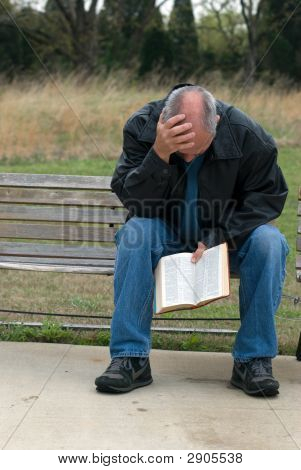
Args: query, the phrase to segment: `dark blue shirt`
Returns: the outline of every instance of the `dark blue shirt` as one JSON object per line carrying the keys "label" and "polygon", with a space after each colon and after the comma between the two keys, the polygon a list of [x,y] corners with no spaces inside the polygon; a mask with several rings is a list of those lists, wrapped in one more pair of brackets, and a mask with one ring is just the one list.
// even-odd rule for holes
{"label": "dark blue shirt", "polygon": [[185,199],[183,202],[181,216],[181,238],[186,242],[196,242],[201,241],[200,236],[200,230],[201,222],[198,218],[197,208],[198,188],[198,175],[204,160],[204,154],[196,156],[191,162],[180,161],[185,169],[187,179],[186,184]]}

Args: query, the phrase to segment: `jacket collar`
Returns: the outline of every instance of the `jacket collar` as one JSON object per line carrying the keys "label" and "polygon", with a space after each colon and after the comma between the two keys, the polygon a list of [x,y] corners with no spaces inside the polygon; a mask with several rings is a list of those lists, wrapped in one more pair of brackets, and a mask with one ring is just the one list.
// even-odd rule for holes
{"label": "jacket collar", "polygon": [[[226,112],[233,107],[217,99],[217,112],[221,117],[217,127],[216,135],[211,145],[213,155],[213,159],[229,159],[242,157],[242,153],[237,144],[232,133],[230,122]],[[158,119],[168,97],[173,90],[187,85],[189,86],[192,84],[186,83],[176,85],[168,94],[164,99],[150,103],[151,111],[145,125],[138,136],[139,141],[153,144],[156,137],[156,130]]]}
{"label": "jacket collar", "polygon": [[219,100],[217,100],[217,113],[221,116],[219,122],[217,126],[217,130],[215,138],[213,139],[212,146],[214,158],[219,159],[227,159],[238,158],[242,157],[242,153],[233,135],[230,122],[228,116],[227,112],[233,107]]}

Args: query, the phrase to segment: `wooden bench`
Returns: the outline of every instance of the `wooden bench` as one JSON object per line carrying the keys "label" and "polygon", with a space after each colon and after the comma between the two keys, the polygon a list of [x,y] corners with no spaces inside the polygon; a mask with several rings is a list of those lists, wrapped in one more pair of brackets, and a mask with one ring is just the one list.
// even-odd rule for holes
{"label": "wooden bench", "polygon": [[[7,269],[92,274],[113,275],[116,250],[114,236],[119,227],[124,223],[128,212],[110,188],[111,176],[85,176],[7,173],[0,176],[0,269]],[[182,331],[190,331],[234,334],[236,330],[192,329],[187,328]],[[301,255],[297,259],[297,279],[301,281]],[[297,240],[297,247],[301,251],[301,235]],[[299,201],[299,215],[301,215],[301,205]],[[300,336],[299,353],[301,349],[301,334]],[[232,317],[227,320],[240,320]],[[299,235],[301,232],[301,225],[299,225]]]}
{"label": "wooden bench", "polygon": [[[301,283],[301,186],[299,187],[298,198],[299,199],[298,206],[298,212],[297,210],[298,218],[297,236],[296,245],[297,254],[296,257],[296,279],[298,283]],[[299,361],[301,361],[301,332],[300,334],[299,341],[296,353],[296,356]]]}
{"label": "wooden bench", "polygon": [[[0,175],[0,269],[7,269],[92,274],[113,275],[116,251],[114,234],[125,221],[128,212],[110,188],[111,177],[103,176],[84,176],[39,174],[4,173]],[[170,331],[235,334],[237,330],[223,329],[152,327],[156,331]],[[46,315],[48,313],[7,310],[1,304],[0,311],[5,313]],[[53,314],[64,317],[77,317],[78,315]],[[79,325],[73,323],[67,327],[84,327],[83,323]],[[29,326],[40,326],[42,323],[29,323]],[[95,329],[95,325],[85,325],[85,330],[90,327]],[[98,328],[109,329],[109,325],[102,325]],[[239,317],[225,319],[239,321]],[[203,317],[198,320],[213,320]],[[100,315],[95,318],[109,318]]]}
{"label": "wooden bench", "polygon": [[88,176],[42,175],[9,173],[0,175],[0,268],[24,270],[49,271],[92,274],[101,274],[112,275],[114,271],[115,250],[114,235],[120,225],[124,223],[127,211],[110,188],[111,177],[99,176]]}

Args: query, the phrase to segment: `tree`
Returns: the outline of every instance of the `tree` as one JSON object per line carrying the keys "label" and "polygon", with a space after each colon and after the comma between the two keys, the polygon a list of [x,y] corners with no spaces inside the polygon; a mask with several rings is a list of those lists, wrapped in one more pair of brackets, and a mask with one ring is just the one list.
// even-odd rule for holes
{"label": "tree", "polygon": [[260,23],[261,19],[262,11],[263,0],[240,0],[241,10],[242,16],[243,16],[247,31],[248,43],[248,52],[247,57],[246,72],[248,84],[254,81],[258,59],[259,37]]}
{"label": "tree", "polygon": [[67,45],[68,57],[73,60],[74,67],[78,70],[84,70],[91,73],[95,70],[97,62],[98,37],[97,32],[97,11],[98,0],[91,0],[89,7],[85,8],[86,2],[83,0],[48,0],[46,7],[46,12],[50,21],[53,14],[60,13],[59,17],[61,17],[60,22],[64,29],[65,37],[65,44]]}
{"label": "tree", "polygon": [[[29,17],[34,21],[36,12],[29,7],[18,7],[10,2],[10,0],[2,0],[0,4],[0,72],[6,73],[8,77],[13,78],[15,74],[30,68],[37,64],[37,60],[35,55],[26,38],[22,32],[22,19],[24,16]],[[19,27],[15,27],[17,23]]]}
{"label": "tree", "polygon": [[172,57],[171,46],[169,36],[164,27],[162,16],[159,9],[156,10],[143,36],[143,41],[141,47],[139,59],[140,64],[139,69],[139,75],[144,75],[149,72],[154,71],[161,73],[171,68],[172,62]]}
{"label": "tree", "polygon": [[263,61],[262,68],[269,72],[270,78],[277,74],[286,75],[299,81],[301,80],[301,4],[296,0],[266,0],[263,7],[262,16],[262,28],[265,32],[265,36],[262,45],[261,54],[268,50],[268,53]]}
{"label": "tree", "polygon": [[258,56],[259,43],[261,39],[260,23],[261,21],[263,0],[206,0],[204,4],[208,12],[214,15],[216,19],[217,28],[223,36],[226,44],[231,49],[235,43],[236,46],[235,35],[234,35],[225,29],[225,25],[223,18],[228,15],[232,15],[234,17],[240,14],[241,20],[241,27],[246,31],[246,44],[242,43],[240,49],[245,57],[245,62],[243,65],[247,82],[250,84],[254,81]]}
{"label": "tree", "polygon": [[202,67],[203,71],[207,71],[218,70],[231,76],[242,68],[246,47],[246,33],[241,16],[238,12],[231,9],[223,10],[212,8],[212,2],[207,2],[205,13],[200,19],[197,25],[199,40],[199,46],[202,59]]}
{"label": "tree", "polygon": [[200,61],[198,44],[198,40],[192,6],[191,0],[175,0],[169,23],[169,32],[172,48],[173,70],[182,78],[191,74],[198,69],[200,65]]}
{"label": "tree", "polygon": [[118,0],[105,0],[104,4],[99,16],[98,30],[99,30],[101,54],[103,61],[109,69],[113,67],[118,67],[137,68],[142,48],[145,43],[145,33],[148,37],[148,43],[152,28],[160,28],[159,24],[162,20],[159,8],[168,0],[162,0],[158,6],[156,6],[156,0],[129,0],[125,2]]}

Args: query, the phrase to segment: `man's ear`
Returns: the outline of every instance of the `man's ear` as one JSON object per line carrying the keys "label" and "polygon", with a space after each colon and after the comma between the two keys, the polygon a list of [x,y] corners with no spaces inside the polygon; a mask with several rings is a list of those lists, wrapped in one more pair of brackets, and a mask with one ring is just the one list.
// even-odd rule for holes
{"label": "man's ear", "polygon": [[220,115],[216,115],[216,119],[217,125],[219,123],[221,116]]}

